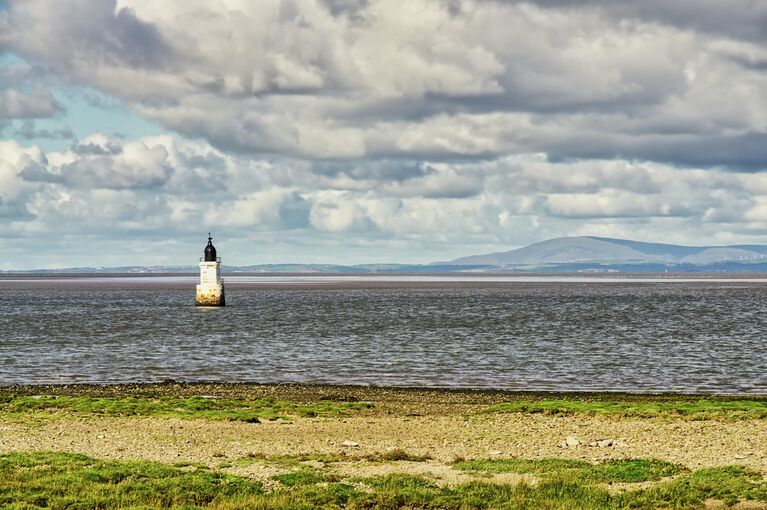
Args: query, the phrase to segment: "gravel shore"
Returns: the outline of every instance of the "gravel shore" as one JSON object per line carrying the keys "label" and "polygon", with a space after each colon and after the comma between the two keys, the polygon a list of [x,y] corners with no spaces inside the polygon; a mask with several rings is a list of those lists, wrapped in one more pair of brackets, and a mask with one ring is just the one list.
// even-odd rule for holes
{"label": "gravel shore", "polygon": [[[0,414],[0,452],[47,450],[77,452],[108,459],[144,459],[172,463],[200,463],[213,467],[221,464],[233,472],[259,477],[271,475],[269,467],[237,460],[265,456],[325,454],[348,457],[350,463],[338,469],[369,470],[389,469],[419,473],[425,470],[443,474],[455,458],[555,457],[598,461],[627,458],[654,458],[678,463],[693,469],[734,464],[748,466],[767,474],[767,419],[736,420],[712,419],[697,421],[668,418],[634,418],[578,414],[565,416],[540,414],[484,412],[490,405],[506,401],[563,398],[562,394],[522,393],[332,386],[229,384],[164,384],[149,385],[0,387],[0,394],[143,397],[203,395],[224,398],[249,399],[269,397],[276,400],[309,403],[324,399],[373,402],[374,408],[343,417],[302,417],[257,423],[150,417],[104,417],[58,413],[35,413],[31,418]],[[395,462],[390,468],[363,464],[354,460],[395,449],[432,459],[425,463]],[[695,400],[703,396],[592,395],[575,393],[569,398],[627,400]],[[563,446],[568,438],[575,439],[578,444]]]}

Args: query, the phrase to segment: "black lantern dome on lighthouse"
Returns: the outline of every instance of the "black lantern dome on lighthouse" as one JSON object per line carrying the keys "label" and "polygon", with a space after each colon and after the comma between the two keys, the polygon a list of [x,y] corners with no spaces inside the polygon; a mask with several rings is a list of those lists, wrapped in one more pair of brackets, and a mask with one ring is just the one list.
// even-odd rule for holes
{"label": "black lantern dome on lighthouse", "polygon": [[212,238],[209,232],[208,242],[204,250],[204,262],[216,262],[217,258],[217,254],[216,249],[212,243]]}

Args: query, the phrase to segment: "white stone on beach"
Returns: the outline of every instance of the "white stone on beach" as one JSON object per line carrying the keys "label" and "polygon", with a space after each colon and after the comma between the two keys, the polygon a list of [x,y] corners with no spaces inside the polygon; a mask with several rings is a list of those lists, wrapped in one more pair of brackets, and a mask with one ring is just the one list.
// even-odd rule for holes
{"label": "white stone on beach", "polygon": [[573,436],[568,436],[566,440],[565,438],[564,444],[566,447],[577,446],[581,443],[580,439],[577,438]]}
{"label": "white stone on beach", "polygon": [[349,447],[356,448],[360,446],[359,443],[353,441],[345,440],[340,444],[345,447]]}

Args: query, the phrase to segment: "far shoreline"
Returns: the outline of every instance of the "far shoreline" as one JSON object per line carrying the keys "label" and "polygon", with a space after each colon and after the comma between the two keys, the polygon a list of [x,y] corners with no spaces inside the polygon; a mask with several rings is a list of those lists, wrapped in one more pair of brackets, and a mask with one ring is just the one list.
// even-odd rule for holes
{"label": "far shoreline", "polygon": [[[286,291],[303,290],[377,290],[492,289],[552,288],[557,287],[683,285],[692,287],[707,286],[764,288],[767,283],[767,273],[537,273],[288,273],[250,273],[226,272],[222,274],[224,282],[232,292],[274,290]],[[0,272],[0,291],[56,289],[65,286],[72,289],[92,290],[107,289],[152,290],[190,290],[199,281],[199,275],[188,273],[72,273]]]}
{"label": "far shoreline", "polygon": [[[333,277],[342,278],[384,278],[421,277],[454,279],[489,278],[565,278],[634,279],[767,279],[767,271],[738,272],[734,271],[674,271],[670,272],[650,271],[598,271],[594,270],[570,271],[454,271],[367,271],[354,272],[312,271],[232,271],[222,265],[222,276],[237,277],[266,278],[282,277],[313,278]],[[199,278],[199,272],[191,271],[83,271],[62,269],[64,270],[0,270],[0,281],[19,278],[60,279],[95,278],[151,278],[155,277],[174,278]]]}

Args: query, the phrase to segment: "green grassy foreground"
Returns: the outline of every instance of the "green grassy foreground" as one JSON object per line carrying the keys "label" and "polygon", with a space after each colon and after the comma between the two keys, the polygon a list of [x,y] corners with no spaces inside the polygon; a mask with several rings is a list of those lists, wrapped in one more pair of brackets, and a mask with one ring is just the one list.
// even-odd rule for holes
{"label": "green grassy foreground", "polygon": [[[0,508],[24,509],[137,508],[438,508],[454,509],[507,508],[544,509],[703,508],[708,499],[731,505],[746,500],[767,509],[767,485],[763,468],[749,456],[751,468],[725,465],[731,460],[722,460],[718,467],[692,471],[683,465],[652,459],[613,458],[596,464],[570,458],[499,458],[432,461],[427,450],[417,447],[418,456],[399,449],[378,451],[363,447],[330,453],[315,445],[298,454],[264,446],[252,453],[240,451],[235,455],[209,455],[171,465],[145,461],[105,461],[79,454],[15,452],[0,454]],[[96,386],[0,388],[0,417],[12,430],[44,424],[76,428],[82,416],[95,425],[101,417],[146,417],[255,422],[282,418],[311,428],[332,425],[336,420],[303,421],[296,417],[340,418],[363,428],[367,419],[345,420],[349,416],[376,416],[377,421],[401,417],[421,422],[424,438],[436,432],[427,424],[445,414],[463,417],[469,423],[480,425],[497,413],[539,413],[555,416],[607,416],[606,422],[624,419],[656,420],[646,424],[653,431],[677,420],[718,420],[705,427],[723,430],[729,427],[746,434],[751,424],[761,430],[767,417],[767,398],[758,396],[745,398],[671,395],[561,394],[518,394],[347,387],[187,385],[168,384],[130,387]],[[421,473],[419,462],[439,464],[435,475],[417,476],[402,471]],[[5,448],[22,448],[14,445],[15,432],[6,432]],[[132,428],[130,420],[108,420],[122,425],[116,431]],[[234,429],[256,433],[260,427],[233,425]],[[262,473],[254,480],[232,473]],[[220,424],[212,424],[209,433],[215,435]],[[443,480],[435,477],[446,471],[452,473]],[[576,456],[577,451],[562,450],[562,454]],[[142,452],[131,458],[153,458]],[[384,430],[382,437],[389,438],[393,432]],[[603,450],[618,458],[624,454]],[[551,423],[569,421],[552,417]]]}
{"label": "green grassy foreground", "polygon": [[[152,396],[20,395],[0,393],[0,414],[8,416],[47,412],[56,412],[103,416],[140,416],[193,418],[246,421],[287,419],[291,416],[313,417],[320,416],[344,416],[362,411],[374,409],[373,403],[366,401],[337,401],[321,399],[310,403],[300,403],[269,398],[242,399],[210,398],[199,396]],[[717,419],[732,420],[767,419],[767,399],[754,400],[717,398],[705,399],[680,396],[673,399],[647,397],[635,400],[625,400],[574,396],[568,399],[516,400],[498,403],[482,409],[487,413],[540,413],[554,415],[572,415],[579,414],[634,418],[665,418],[697,420]]]}
{"label": "green grassy foreground", "polygon": [[207,398],[196,396],[182,398],[172,397],[143,398],[139,397],[44,396],[28,396],[0,395],[0,413],[11,416],[24,414],[56,411],[87,415],[112,416],[138,416],[196,418],[253,422],[259,420],[287,419],[290,415],[306,417],[347,415],[352,412],[371,408],[372,404],[365,402],[337,402],[322,400],[309,404],[301,404],[265,399],[259,399],[250,401]]}
{"label": "green grassy foreground", "polygon": [[711,400],[707,399],[660,401],[641,401],[579,400],[566,400],[516,401],[499,403],[488,408],[486,412],[542,413],[556,415],[565,415],[582,414],[642,418],[675,417],[693,420],[720,419],[767,419],[767,400]]}
{"label": "green grassy foreground", "polygon": [[[466,461],[457,465],[455,469],[472,470],[530,472],[541,477],[538,484],[499,484],[486,481],[475,481],[451,487],[441,487],[428,478],[397,473],[378,477],[343,479],[324,469],[311,466],[301,466],[290,472],[272,477],[276,486],[268,488],[261,482],[210,470],[202,466],[182,468],[151,462],[104,461],[78,454],[48,452],[44,453],[11,453],[0,455],[0,507],[12,509],[147,508],[213,508],[217,509],[286,508],[443,508],[447,509],[520,508],[570,509],[579,508],[609,509],[630,508],[698,508],[707,499],[718,499],[730,505],[743,500],[767,502],[767,485],[760,474],[732,466],[691,472],[664,462],[640,460],[615,461],[597,465],[552,459],[533,461],[510,459],[491,461]],[[651,487],[612,494],[601,484],[615,482],[656,481],[671,474],[676,477],[657,482]]]}

